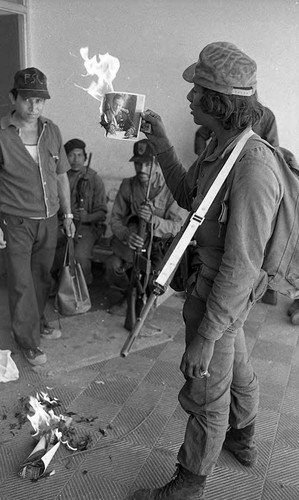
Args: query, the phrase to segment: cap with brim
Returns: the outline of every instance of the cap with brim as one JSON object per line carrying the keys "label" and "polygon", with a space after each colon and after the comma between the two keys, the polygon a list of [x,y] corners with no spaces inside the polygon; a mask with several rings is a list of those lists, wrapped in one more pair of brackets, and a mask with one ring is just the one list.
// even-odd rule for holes
{"label": "cap with brim", "polygon": [[19,89],[15,89],[24,99],[32,97],[35,98],[46,99],[50,99],[50,95],[49,95],[48,91],[27,90]]}
{"label": "cap with brim", "polygon": [[46,75],[36,68],[31,67],[24,69],[20,70],[15,74],[14,79],[14,86],[12,90],[16,90],[23,98],[29,98],[31,97],[45,99],[50,99],[50,95],[47,88],[47,80]]}
{"label": "cap with brim", "polygon": [[147,156],[143,155],[145,156],[132,156],[129,161],[131,162],[132,161],[147,162],[152,160],[153,156]]}
{"label": "cap with brim", "polygon": [[133,151],[133,155],[130,159],[129,161],[144,162],[148,162],[152,161],[152,160],[155,155],[155,153],[151,144],[148,139],[143,139],[139,141],[134,143]]}
{"label": "cap with brim", "polygon": [[215,42],[206,46],[199,55],[198,61],[189,66],[183,73],[183,77],[187,82],[197,84],[203,87],[228,95],[251,96],[256,92],[257,86],[256,74],[257,70],[256,63],[248,56],[234,45],[227,42]]}

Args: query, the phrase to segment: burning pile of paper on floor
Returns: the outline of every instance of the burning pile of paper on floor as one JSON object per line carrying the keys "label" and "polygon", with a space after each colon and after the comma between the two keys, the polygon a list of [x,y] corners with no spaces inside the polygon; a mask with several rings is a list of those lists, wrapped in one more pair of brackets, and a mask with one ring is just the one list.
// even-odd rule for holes
{"label": "burning pile of paper on floor", "polygon": [[44,475],[50,462],[55,454],[62,440],[63,435],[67,434],[69,428],[72,420],[70,417],[58,416],[54,414],[53,408],[61,405],[57,398],[50,399],[48,395],[44,393],[39,393],[36,398],[30,395],[29,401],[30,411],[32,415],[26,415],[30,421],[35,432],[33,436],[40,439],[31,453],[20,467],[19,474],[22,478],[27,478],[35,481]]}

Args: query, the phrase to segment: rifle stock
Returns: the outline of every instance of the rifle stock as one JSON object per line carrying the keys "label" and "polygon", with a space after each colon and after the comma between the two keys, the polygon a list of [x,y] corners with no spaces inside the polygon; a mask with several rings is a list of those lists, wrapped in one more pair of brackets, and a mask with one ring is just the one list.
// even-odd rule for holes
{"label": "rifle stock", "polygon": [[142,288],[144,288],[141,283],[141,273],[144,273],[144,275],[149,275],[151,262],[139,252],[135,252],[131,278],[130,283],[129,292],[128,290],[127,309],[125,323],[124,325],[127,330],[132,331],[138,317],[139,317],[146,302],[146,291]]}

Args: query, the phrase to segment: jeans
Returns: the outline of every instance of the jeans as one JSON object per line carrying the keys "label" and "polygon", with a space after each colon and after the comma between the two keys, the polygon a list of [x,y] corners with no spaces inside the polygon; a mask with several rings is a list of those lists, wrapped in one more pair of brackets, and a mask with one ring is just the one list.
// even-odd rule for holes
{"label": "jeans", "polygon": [[[213,356],[209,367],[210,377],[204,377],[200,379],[187,379],[179,394],[179,401],[182,407],[189,415],[184,441],[179,451],[178,460],[183,467],[197,475],[207,475],[212,473],[222,448],[223,442],[229,425],[235,428],[241,429],[254,422],[257,414],[259,397],[258,382],[248,357],[243,329],[227,329],[221,338],[216,342]],[[183,314],[186,327],[186,347],[190,344],[195,336],[198,336],[197,329],[203,317],[206,306],[205,302],[189,294],[184,305]]]}
{"label": "jeans", "polygon": [[50,272],[55,252],[57,233],[57,216],[46,219],[38,220],[2,214],[0,218],[0,225],[4,233],[6,243],[8,295],[12,329],[15,338],[20,347],[27,349],[38,347],[40,343],[40,330],[51,284]]}

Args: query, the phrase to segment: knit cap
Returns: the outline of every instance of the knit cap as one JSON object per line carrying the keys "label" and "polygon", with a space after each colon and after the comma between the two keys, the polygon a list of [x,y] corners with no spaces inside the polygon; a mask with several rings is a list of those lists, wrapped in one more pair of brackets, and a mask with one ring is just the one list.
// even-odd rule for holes
{"label": "knit cap", "polygon": [[64,145],[64,147],[67,155],[68,154],[73,150],[76,149],[81,149],[85,152],[86,145],[84,141],[83,141],[79,139],[75,138],[70,140]]}

